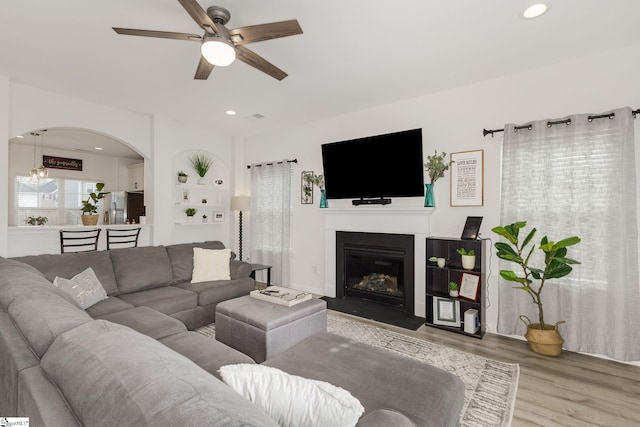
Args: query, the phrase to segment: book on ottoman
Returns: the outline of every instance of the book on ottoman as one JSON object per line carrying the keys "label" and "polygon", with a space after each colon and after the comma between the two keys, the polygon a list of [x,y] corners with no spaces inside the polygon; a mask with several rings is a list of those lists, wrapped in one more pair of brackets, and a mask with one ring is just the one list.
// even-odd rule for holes
{"label": "book on ottoman", "polygon": [[292,289],[276,286],[270,286],[261,290],[255,290],[250,292],[251,297],[259,299],[281,305],[288,306],[292,306],[311,299],[313,294]]}

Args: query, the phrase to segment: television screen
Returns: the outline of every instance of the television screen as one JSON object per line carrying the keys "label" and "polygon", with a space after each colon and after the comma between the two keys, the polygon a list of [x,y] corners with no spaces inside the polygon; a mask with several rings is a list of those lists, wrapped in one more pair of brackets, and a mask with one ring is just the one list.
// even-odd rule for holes
{"label": "television screen", "polygon": [[326,193],[328,199],[396,197],[407,197],[422,196],[424,192],[424,174],[422,150],[422,134],[420,128],[406,131],[325,144],[322,145],[322,154]]}

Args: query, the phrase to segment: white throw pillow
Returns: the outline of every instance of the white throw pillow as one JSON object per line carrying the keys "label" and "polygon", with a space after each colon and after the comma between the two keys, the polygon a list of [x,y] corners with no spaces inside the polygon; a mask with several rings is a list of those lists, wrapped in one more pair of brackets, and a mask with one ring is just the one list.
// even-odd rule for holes
{"label": "white throw pillow", "polygon": [[308,379],[286,373],[278,369],[262,365],[244,364],[222,366],[219,370],[222,378],[225,383],[266,412],[282,427],[338,427],[354,426],[365,410],[360,402],[347,391],[341,388],[322,381]]}
{"label": "white throw pillow", "polygon": [[61,290],[61,291],[70,296],[76,301],[81,308],[86,309],[100,301],[108,298],[107,294],[92,268],[90,267],[72,278],[68,279],[56,276],[52,284]]}
{"label": "white throw pillow", "polygon": [[230,280],[230,267],[231,249],[205,249],[193,247],[193,270],[191,283],[196,283],[208,281],[225,280]]}

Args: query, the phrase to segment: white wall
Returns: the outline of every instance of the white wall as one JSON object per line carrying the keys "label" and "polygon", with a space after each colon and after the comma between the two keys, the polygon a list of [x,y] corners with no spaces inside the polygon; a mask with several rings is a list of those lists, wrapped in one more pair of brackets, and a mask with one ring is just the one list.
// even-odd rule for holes
{"label": "white wall", "polygon": [[[483,149],[485,153],[485,171],[484,176],[485,198],[483,207],[455,208],[449,206],[449,175],[435,184],[436,210],[431,219],[431,233],[436,236],[459,237],[466,217],[470,215],[484,216],[481,235],[495,239],[489,229],[499,224],[501,133],[494,138],[481,136],[483,128],[494,129],[503,127],[505,123],[518,123],[579,113],[598,113],[621,106],[640,108],[640,85],[636,79],[640,69],[640,45],[638,45],[476,84],[312,123],[293,129],[247,138],[237,152],[243,152],[246,164],[284,158],[299,158],[296,168],[292,239],[294,258],[292,264],[292,285],[322,293],[324,282],[324,219],[316,197],[314,206],[299,204],[299,173],[303,170],[322,171],[320,144],[324,143],[421,127],[423,131],[424,155],[431,154],[434,150],[452,152]],[[497,259],[492,254],[489,293],[488,328],[494,332],[497,319],[496,271]],[[393,206],[422,206],[420,197],[404,200],[394,199]],[[249,191],[246,168],[235,170],[245,183],[244,191]],[[349,201],[330,201],[330,208],[348,205]],[[640,133],[640,128],[636,122],[636,139]]]}

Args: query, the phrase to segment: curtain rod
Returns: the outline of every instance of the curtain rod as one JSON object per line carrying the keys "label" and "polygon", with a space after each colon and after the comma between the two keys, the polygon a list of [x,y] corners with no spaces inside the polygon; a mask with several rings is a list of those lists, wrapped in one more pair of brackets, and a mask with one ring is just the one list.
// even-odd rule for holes
{"label": "curtain rod", "polygon": [[[599,115],[588,116],[588,121],[590,122],[595,119],[606,118],[613,119],[615,116],[614,112],[609,114],[605,114]],[[551,121],[547,122],[547,127],[551,127],[553,125],[562,124],[571,125],[571,119],[567,119],[565,120],[555,121]],[[504,129],[497,129],[491,130],[483,129],[483,138],[490,134],[493,138],[494,133],[504,132]],[[525,129],[532,130],[532,124],[528,124],[526,125],[518,126],[514,127],[514,130],[518,130]],[[632,110],[633,117],[640,113],[640,109]]]}
{"label": "curtain rod", "polygon": [[[292,159],[294,160],[275,161],[257,164],[252,165],[256,167],[266,166],[270,166],[274,164],[281,164],[285,162],[285,161],[288,163],[296,163],[299,161],[296,159]],[[253,166],[251,165],[247,165],[247,169],[249,169]]]}

